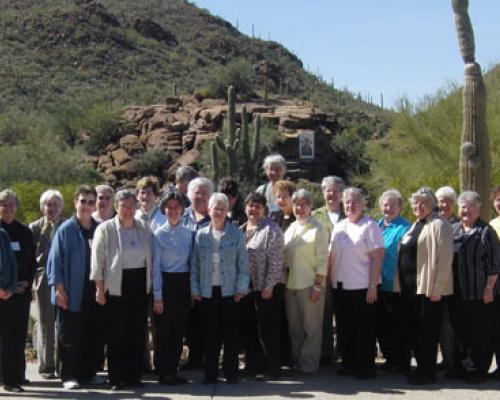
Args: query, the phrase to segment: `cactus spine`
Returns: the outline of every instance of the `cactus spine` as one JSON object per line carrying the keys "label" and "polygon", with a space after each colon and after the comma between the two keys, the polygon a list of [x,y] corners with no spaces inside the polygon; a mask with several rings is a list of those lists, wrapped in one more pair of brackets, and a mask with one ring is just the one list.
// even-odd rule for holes
{"label": "cactus spine", "polygon": [[[463,90],[463,121],[460,158],[460,179],[461,191],[472,190],[478,192],[483,200],[488,199],[490,187],[491,165],[491,156],[490,143],[487,130],[486,111],[487,96],[480,65],[475,62],[475,49],[473,28],[468,13],[468,0],[452,0],[452,5],[455,15],[455,21],[462,58],[465,64],[465,78]],[[481,216],[484,220],[489,220],[489,207],[482,207]]]}
{"label": "cactus spine", "polygon": [[229,176],[233,176],[237,170],[236,152],[239,146],[240,141],[238,137],[238,132],[236,129],[236,122],[235,99],[234,87],[230,86],[228,89],[228,101],[227,124],[228,139],[225,143],[220,135],[216,135],[214,140],[217,146],[227,157],[227,173]]}

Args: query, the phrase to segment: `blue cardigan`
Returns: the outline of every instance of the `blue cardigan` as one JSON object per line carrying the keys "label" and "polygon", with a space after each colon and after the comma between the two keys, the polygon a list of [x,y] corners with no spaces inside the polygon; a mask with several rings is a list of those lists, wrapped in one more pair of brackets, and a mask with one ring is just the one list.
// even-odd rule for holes
{"label": "blue cardigan", "polygon": [[62,283],[65,290],[69,298],[69,310],[75,312],[79,312],[83,293],[85,274],[85,267],[86,246],[85,239],[82,233],[76,216],[65,221],[57,230],[50,249],[46,271],[48,279],[48,283],[51,287],[51,302],[56,306],[55,285]]}
{"label": "blue cardigan", "polygon": [[7,290],[13,293],[15,292],[17,285],[17,266],[15,256],[11,248],[11,244],[8,233],[4,229],[0,228],[0,289]]}

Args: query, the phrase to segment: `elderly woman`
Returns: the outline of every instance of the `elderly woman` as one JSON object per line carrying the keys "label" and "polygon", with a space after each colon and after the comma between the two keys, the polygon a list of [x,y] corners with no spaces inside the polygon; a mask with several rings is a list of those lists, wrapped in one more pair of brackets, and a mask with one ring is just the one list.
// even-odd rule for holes
{"label": "elderly woman", "polygon": [[[497,214],[497,217],[490,221],[490,225],[494,228],[496,232],[498,237],[500,238],[500,185],[495,187],[492,191],[491,195],[491,199],[493,207]],[[497,318],[495,325],[495,336],[494,345],[496,361],[497,366],[500,366],[500,318]],[[496,311],[497,315],[500,315],[500,296],[497,296],[495,300]],[[500,379],[500,367],[498,367],[492,375],[495,379]]]}
{"label": "elderly woman", "polygon": [[458,198],[459,214],[462,221],[453,225],[454,237],[453,282],[454,292],[450,304],[450,315],[456,338],[455,361],[452,372],[457,377],[464,377],[467,381],[478,382],[486,381],[492,354],[494,336],[495,314],[494,302],[495,294],[495,286],[500,268],[500,245],[496,233],[492,227],[480,219],[481,200],[477,192],[462,192]]}
{"label": "elderly woman", "polygon": [[451,295],[453,291],[452,279],[453,235],[451,225],[434,210],[437,205],[437,200],[433,192],[428,188],[423,187],[411,196],[411,205],[416,221],[402,238],[398,254],[398,266],[395,287],[401,294],[402,325],[403,329],[402,337],[403,355],[402,367],[410,371],[411,351],[415,355],[417,362],[417,369],[408,374],[409,383],[417,385],[430,384],[436,382],[436,366],[437,348],[441,325],[442,313],[442,300],[443,296]]}
{"label": "elderly woman", "polygon": [[4,229],[0,228],[0,364],[2,367],[1,376],[5,391],[10,392],[19,393],[24,391],[18,376],[19,371],[15,369],[16,364],[12,361],[18,359],[19,355],[16,350],[17,341],[19,337],[18,326],[11,323],[16,317],[16,311],[10,301],[17,289],[17,267],[16,260],[8,234]]}
{"label": "elderly woman", "polygon": [[281,180],[274,184],[273,190],[276,201],[279,208],[277,210],[269,212],[269,217],[279,225],[284,233],[295,220],[295,217],[293,211],[292,197],[296,190],[296,186],[293,182]]}
{"label": "elderly woman", "polygon": [[109,185],[103,184],[95,187],[97,195],[96,205],[96,209],[91,216],[99,223],[107,220],[112,218],[116,215],[114,208],[114,197],[115,193],[113,188]]}
{"label": "elderly woman", "polygon": [[336,307],[336,315],[339,346],[342,359],[342,368],[338,370],[338,374],[353,375],[359,379],[370,379],[376,376],[375,370],[374,353],[376,331],[376,314],[375,303],[377,299],[377,287],[380,283],[381,266],[384,255],[384,243],[381,231],[374,220],[365,214],[366,200],[361,190],[357,188],[348,188],[343,191],[342,197],[346,218],[335,225],[331,238],[331,252],[330,257],[331,279]]}
{"label": "elderly woman", "polygon": [[493,189],[491,197],[492,203],[494,209],[497,214],[497,217],[490,221],[490,225],[494,228],[497,233],[497,234],[500,239],[500,186],[497,186]]}
{"label": "elderly woman", "polygon": [[6,231],[10,239],[11,247],[15,255],[17,266],[17,287],[14,293],[5,303],[12,313],[10,323],[13,327],[15,335],[11,344],[13,347],[12,352],[13,358],[9,360],[8,364],[2,363],[3,368],[8,370],[7,375],[13,374],[4,382],[7,387],[11,386],[15,389],[24,383],[28,383],[25,377],[26,366],[24,352],[28,328],[29,312],[32,296],[31,288],[35,273],[36,267],[35,248],[32,233],[28,227],[16,220],[16,215],[19,204],[18,197],[14,191],[7,189],[0,192],[0,227]]}
{"label": "elderly woman", "polygon": [[58,337],[59,367],[59,375],[65,389],[78,389],[82,383],[103,383],[102,379],[96,375],[99,353],[99,346],[103,331],[95,328],[103,323],[98,317],[100,313],[99,306],[95,301],[95,285],[89,280],[91,256],[91,247],[97,223],[92,217],[92,213],[95,206],[96,194],[94,187],[83,185],[78,187],[74,196],[75,215],[63,223],[56,232],[50,248],[47,266],[48,283],[51,288],[51,302],[56,308],[56,317]]}
{"label": "elderly woman", "polygon": [[285,265],[288,271],[288,279],[286,285],[285,300],[289,334],[291,340],[293,368],[299,372],[310,374],[318,371],[321,352],[322,326],[323,322],[325,277],[327,273],[328,255],[328,239],[326,231],[323,227],[311,214],[313,203],[312,194],[304,189],[300,189],[294,193],[292,198],[293,210],[296,220],[285,232]]}
{"label": "elderly woman", "polygon": [[38,372],[45,379],[55,379],[56,367],[55,347],[56,343],[55,332],[55,310],[50,301],[50,290],[47,281],[46,268],[48,256],[52,240],[57,230],[65,219],[61,216],[64,204],[62,194],[58,191],[53,189],[49,189],[42,194],[40,198],[40,209],[43,216],[34,222],[30,223],[29,227],[32,232],[36,249],[37,268],[34,287],[36,295],[36,304],[38,312],[38,319],[36,327],[37,339],[37,353],[39,364]]}
{"label": "elderly woman", "polygon": [[141,377],[147,314],[147,297],[151,287],[152,245],[152,236],[148,226],[134,217],[137,206],[135,193],[125,188],[117,193],[115,199],[116,217],[102,223],[97,227],[92,246],[92,260],[90,278],[97,284],[95,297],[98,304],[105,305],[108,327],[108,375],[112,390],[119,390],[124,385],[134,387],[141,387]]}
{"label": "elderly woman", "polygon": [[[182,219],[182,224],[194,233],[210,223],[210,217],[208,211],[208,201],[214,190],[213,183],[208,179],[204,177],[199,177],[190,181],[188,187],[188,196],[192,206],[185,209]],[[189,350],[189,360],[182,368],[187,370],[203,367],[203,340],[200,307],[199,302],[194,302],[189,314],[186,340]]]}
{"label": "elderly woman", "polygon": [[251,279],[250,295],[244,300],[247,306],[245,316],[247,336],[246,357],[246,373],[254,376],[260,373],[264,373],[272,377],[280,376],[281,338],[282,312],[284,300],[284,289],[285,277],[283,253],[284,247],[284,238],[280,227],[266,216],[266,200],[263,195],[256,193],[250,193],[246,198],[244,204],[247,221],[241,228],[245,235],[247,248],[249,255],[249,268]]}
{"label": "elderly woman", "polygon": [[238,333],[236,328],[238,319],[238,303],[247,294],[249,284],[248,257],[243,234],[234,224],[226,221],[226,215],[229,208],[229,201],[223,193],[215,193],[210,197],[209,204],[210,224],[198,230],[195,239],[191,272],[191,293],[194,300],[200,303],[200,310],[202,315],[205,357],[206,364],[204,384],[212,384],[217,382],[219,354],[223,343],[224,349],[223,369],[227,383],[237,383],[238,359]]}
{"label": "elderly woman", "polygon": [[455,213],[455,209],[457,202],[457,194],[453,188],[449,186],[445,186],[438,189],[435,194],[439,209],[439,215],[452,224],[461,221],[457,217]]}
{"label": "elderly woman", "polygon": [[394,291],[394,278],[397,267],[397,259],[399,243],[404,235],[410,227],[410,223],[400,215],[403,204],[403,198],[399,191],[395,189],[389,189],[382,194],[379,199],[379,205],[382,216],[382,218],[377,222],[383,233],[384,245],[385,253],[382,266],[382,283],[379,291],[377,305],[377,336],[381,350],[386,361],[382,368],[385,369],[399,369],[401,358],[399,331],[400,331],[399,316],[400,303],[399,294]]}
{"label": "elderly woman", "polygon": [[223,193],[228,197],[229,203],[229,209],[227,217],[232,222],[238,226],[243,225],[247,219],[246,215],[243,208],[243,204],[239,190],[239,186],[238,182],[234,179],[230,177],[221,178],[217,187],[217,191]]}
{"label": "elderly woman", "polygon": [[279,211],[279,208],[275,198],[274,186],[276,182],[283,179],[286,173],[286,162],[283,156],[279,154],[271,154],[264,159],[263,164],[263,169],[269,181],[269,182],[262,185],[257,188],[257,192],[264,195],[266,199],[269,212]]}
{"label": "elderly woman", "polygon": [[[322,192],[325,205],[313,211],[312,215],[323,225],[327,232],[329,239],[335,224],[345,217],[342,207],[341,199],[343,190],[345,189],[345,184],[342,178],[335,176],[328,176],[323,178],[321,185]],[[332,290],[325,290],[325,303],[322,338],[322,349],[320,365],[330,365],[334,349],[333,330],[333,318],[334,308]],[[327,282],[331,279],[327,276]]]}
{"label": "elderly woman", "polygon": [[193,241],[193,233],[186,227],[181,224],[181,219],[184,209],[184,195],[176,190],[171,190],[164,195],[160,203],[160,209],[167,217],[167,222],[154,233],[153,284],[155,321],[158,331],[158,366],[159,382],[168,385],[187,383],[185,378],[177,375],[178,364],[182,351],[183,337],[186,331],[189,311],[191,305],[190,286],[190,263]]}

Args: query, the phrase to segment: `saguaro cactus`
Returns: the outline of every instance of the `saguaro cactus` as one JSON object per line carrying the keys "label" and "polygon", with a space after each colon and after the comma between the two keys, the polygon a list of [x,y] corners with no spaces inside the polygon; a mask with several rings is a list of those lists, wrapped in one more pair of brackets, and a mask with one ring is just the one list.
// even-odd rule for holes
{"label": "saguaro cactus", "polygon": [[256,115],[254,122],[254,136],[253,155],[250,146],[249,130],[247,113],[245,105],[242,109],[241,139],[245,169],[245,180],[251,183],[253,179],[258,173],[258,161],[259,155],[260,133],[261,119],[260,115]]}
{"label": "saguaro cactus", "polygon": [[227,126],[227,139],[226,143],[220,135],[216,135],[214,141],[217,146],[227,157],[227,175],[232,176],[236,173],[237,169],[236,151],[240,143],[238,132],[236,128],[235,95],[233,86],[229,86],[228,91],[228,108],[226,124]]}
{"label": "saguaro cactus", "polygon": [[[465,78],[463,90],[463,120],[460,161],[460,180],[461,190],[472,190],[478,192],[485,202],[488,197],[490,188],[491,166],[491,153],[486,120],[486,90],[483,79],[480,65],[475,62],[475,49],[473,28],[468,13],[468,0],[452,0],[452,7],[455,14],[455,20],[461,54],[465,65]],[[482,207],[481,218],[489,220],[489,207]]]}

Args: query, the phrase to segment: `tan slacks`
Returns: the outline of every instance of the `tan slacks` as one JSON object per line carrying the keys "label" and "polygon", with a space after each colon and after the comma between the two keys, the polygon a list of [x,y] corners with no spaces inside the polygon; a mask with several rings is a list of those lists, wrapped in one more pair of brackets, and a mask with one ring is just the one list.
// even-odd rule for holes
{"label": "tan slacks", "polygon": [[313,304],[310,299],[311,288],[297,290],[287,289],[285,293],[285,301],[288,324],[289,335],[291,340],[293,364],[294,368],[309,373],[313,373],[318,370],[321,353],[322,339],[323,317],[325,299],[324,290],[321,293],[319,300]]}

